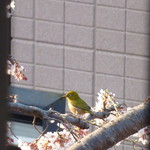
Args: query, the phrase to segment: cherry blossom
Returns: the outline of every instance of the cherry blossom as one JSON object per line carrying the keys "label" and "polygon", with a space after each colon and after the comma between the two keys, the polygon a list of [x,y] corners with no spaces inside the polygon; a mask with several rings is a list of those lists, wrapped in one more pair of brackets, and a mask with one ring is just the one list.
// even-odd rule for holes
{"label": "cherry blossom", "polygon": [[25,68],[19,64],[19,63],[14,60],[8,60],[7,63],[7,74],[11,75],[16,79],[19,81],[20,80],[27,80],[27,78],[24,73],[25,72]]}

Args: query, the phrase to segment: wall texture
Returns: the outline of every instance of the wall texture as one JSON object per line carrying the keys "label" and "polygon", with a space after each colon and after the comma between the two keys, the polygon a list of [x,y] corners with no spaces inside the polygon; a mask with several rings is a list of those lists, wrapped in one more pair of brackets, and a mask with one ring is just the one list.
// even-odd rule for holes
{"label": "wall texture", "polygon": [[[12,56],[22,64],[26,69],[26,73],[29,79],[28,81],[23,81],[19,82],[12,79],[12,84],[17,86],[36,89],[58,93],[62,93],[71,90],[76,90],[80,94],[82,98],[86,99],[90,106],[94,106],[97,94],[101,88],[104,89],[108,89],[116,94],[118,100],[125,103],[130,106],[136,105],[142,102],[149,94],[150,74],[149,61],[150,53],[150,1],[148,0],[15,0],[16,4],[16,8],[12,18]],[[121,145],[119,149],[130,149],[130,145]]]}

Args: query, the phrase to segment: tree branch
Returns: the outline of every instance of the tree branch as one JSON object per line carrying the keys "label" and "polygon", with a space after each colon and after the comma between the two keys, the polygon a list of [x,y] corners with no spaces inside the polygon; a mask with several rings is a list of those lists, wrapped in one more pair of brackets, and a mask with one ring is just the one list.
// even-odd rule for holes
{"label": "tree branch", "polygon": [[[21,113],[24,114],[37,117],[37,118],[49,120],[55,120],[61,122],[65,122],[65,121],[69,122],[73,125],[80,127],[82,129],[88,129],[89,127],[90,120],[97,118],[102,119],[108,117],[110,115],[110,111],[113,111],[114,109],[114,107],[112,106],[108,109],[107,109],[102,112],[93,112],[93,113],[91,116],[90,114],[84,119],[78,118],[75,116],[66,114],[62,114],[56,111],[52,110],[44,110],[34,106],[29,106],[19,103],[9,102],[9,106],[11,111],[16,111]],[[121,106],[120,107],[121,109]]]}
{"label": "tree branch", "polygon": [[56,111],[52,110],[44,110],[34,106],[28,106],[20,103],[16,103],[10,102],[8,104],[11,111],[16,111],[26,115],[33,116],[34,116],[41,119],[49,120],[53,120],[61,122],[69,122],[73,125],[80,127],[82,129],[87,129],[89,128],[89,124],[82,120],[82,119],[74,117],[74,116],[66,114],[62,114]]}
{"label": "tree branch", "polygon": [[139,130],[146,126],[150,125],[150,121],[149,117],[150,111],[150,97],[149,97],[146,102],[140,105],[134,107],[129,111],[116,119],[104,125],[100,128],[96,130],[84,138],[72,145],[68,150],[102,150],[107,149],[113,146],[120,141],[135,133]]}

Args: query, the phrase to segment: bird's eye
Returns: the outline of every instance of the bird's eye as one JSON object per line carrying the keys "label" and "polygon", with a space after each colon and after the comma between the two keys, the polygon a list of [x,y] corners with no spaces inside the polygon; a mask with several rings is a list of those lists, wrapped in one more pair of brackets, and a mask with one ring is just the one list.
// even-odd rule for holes
{"label": "bird's eye", "polygon": [[68,94],[68,97],[72,97],[72,94]]}

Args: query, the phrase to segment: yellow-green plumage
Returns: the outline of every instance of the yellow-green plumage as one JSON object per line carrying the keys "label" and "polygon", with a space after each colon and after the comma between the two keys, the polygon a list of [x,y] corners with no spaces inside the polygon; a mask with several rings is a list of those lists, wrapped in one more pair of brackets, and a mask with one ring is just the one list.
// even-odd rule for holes
{"label": "yellow-green plumage", "polygon": [[91,107],[85,102],[85,101],[80,98],[78,94],[74,91],[70,91],[63,97],[67,97],[66,98],[68,101],[68,105],[71,112],[77,115],[81,115],[87,113],[93,114],[92,113]]}

